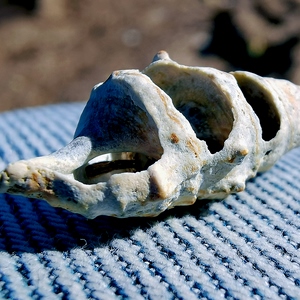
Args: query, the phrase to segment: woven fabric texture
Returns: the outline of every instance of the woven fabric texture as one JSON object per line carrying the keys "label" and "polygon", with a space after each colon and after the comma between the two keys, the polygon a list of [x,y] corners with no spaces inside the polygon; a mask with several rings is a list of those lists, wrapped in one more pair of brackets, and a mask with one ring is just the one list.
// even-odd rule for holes
{"label": "woven fabric texture", "polygon": [[[64,210],[50,207],[45,201],[25,198],[20,196],[0,195],[0,298],[8,299],[233,299],[300,299],[300,186],[300,149],[296,149],[286,155],[269,171],[248,182],[246,191],[221,201],[199,201],[193,206],[175,208],[156,218],[117,219],[105,216],[90,220]],[[48,154],[67,144],[71,139],[84,103],[58,105],[19,110],[0,114],[0,166],[2,170],[9,162]]]}

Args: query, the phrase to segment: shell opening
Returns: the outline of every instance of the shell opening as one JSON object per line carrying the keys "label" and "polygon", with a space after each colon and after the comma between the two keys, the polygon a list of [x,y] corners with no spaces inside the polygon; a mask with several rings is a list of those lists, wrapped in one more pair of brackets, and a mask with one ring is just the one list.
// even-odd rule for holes
{"label": "shell opening", "polygon": [[146,69],[145,73],[150,77],[152,81],[167,93],[171,98],[176,109],[180,111],[190,123],[198,139],[205,141],[211,154],[222,150],[224,146],[224,142],[228,139],[229,135],[233,128],[234,118],[231,105],[225,95],[209,76],[204,75],[195,70],[178,73],[177,67],[169,65],[166,70],[162,65],[158,70]]}
{"label": "shell opening", "polygon": [[246,100],[252,108],[255,113],[259,119],[262,130],[262,136],[263,140],[268,141],[275,137],[280,128],[280,116],[278,111],[273,101],[273,97],[268,90],[265,89],[262,85],[255,81],[250,78],[244,77],[237,74],[233,73],[242,92]]}
{"label": "shell opening", "polygon": [[[211,153],[215,153],[222,150],[224,146],[224,143],[228,137],[231,131],[233,123],[233,117],[230,110],[226,111],[224,107],[216,105],[212,101],[212,104],[205,96],[204,98],[200,98],[195,101],[178,101],[176,107],[186,118],[190,123],[192,127],[196,134],[197,138],[206,142],[208,148]],[[212,105],[215,108],[211,109]]]}
{"label": "shell opening", "polygon": [[73,174],[75,179],[85,184],[93,184],[101,182],[107,182],[112,175],[122,173],[134,173],[142,171],[147,169],[147,168],[158,160],[140,153],[128,152],[121,152],[119,153],[114,153],[104,154],[96,157],[91,160],[86,164],[75,170]]}

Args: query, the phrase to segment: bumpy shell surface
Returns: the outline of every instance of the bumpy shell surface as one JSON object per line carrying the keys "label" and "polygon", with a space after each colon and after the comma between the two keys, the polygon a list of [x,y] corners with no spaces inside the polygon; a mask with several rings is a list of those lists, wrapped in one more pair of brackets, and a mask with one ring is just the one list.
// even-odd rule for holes
{"label": "bumpy shell surface", "polygon": [[269,168],[285,153],[291,149],[300,145],[300,132],[298,122],[300,115],[299,102],[299,87],[287,81],[261,77],[248,72],[239,72],[227,73],[211,68],[189,67],[181,65],[171,60],[166,52],[161,51],[155,56],[153,62],[143,71],[134,70],[116,71],[102,84],[95,86],[79,121],[74,138],[67,146],[50,155],[10,164],[1,174],[0,191],[10,193],[45,199],[50,205],[64,208],[92,219],[100,215],[121,217],[142,216],[155,216],[166,210],[175,206],[193,204],[197,199],[220,198],[244,190],[246,180]]}

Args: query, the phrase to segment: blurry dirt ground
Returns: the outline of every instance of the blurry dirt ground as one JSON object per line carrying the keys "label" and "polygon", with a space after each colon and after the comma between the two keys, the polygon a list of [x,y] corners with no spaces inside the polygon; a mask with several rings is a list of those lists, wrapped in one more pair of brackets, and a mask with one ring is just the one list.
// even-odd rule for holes
{"label": "blurry dirt ground", "polygon": [[163,49],[167,51],[173,59],[183,64],[199,66],[211,66],[227,71],[239,69],[249,70],[264,75],[288,79],[300,85],[300,0],[201,0],[167,0],[163,1],[129,0],[112,1],[108,0],[40,0],[32,1],[0,0],[0,111],[23,107],[62,102],[84,101],[88,99],[91,88],[97,83],[105,80],[112,71],[120,69],[142,69],[149,64],[156,52]]}

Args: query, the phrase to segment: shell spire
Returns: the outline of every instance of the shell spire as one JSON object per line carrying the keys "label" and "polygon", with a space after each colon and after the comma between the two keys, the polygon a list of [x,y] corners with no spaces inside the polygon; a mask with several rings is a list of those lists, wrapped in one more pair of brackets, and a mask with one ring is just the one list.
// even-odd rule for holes
{"label": "shell spire", "polygon": [[73,140],[66,146],[50,155],[11,163],[0,175],[0,193],[20,194],[29,197],[45,199],[52,206],[61,207],[89,218],[105,215],[118,217],[155,216],[172,207],[192,204],[198,199],[221,199],[245,189],[246,181],[254,176],[260,171],[267,171],[286,152],[300,145],[300,130],[298,121],[300,117],[300,87],[288,81],[261,77],[252,73],[242,71],[229,73],[210,68],[183,66],[171,60],[167,52],[161,50],[154,58],[151,64],[142,71],[134,70],[115,71],[105,82],[95,86],[80,118]]}

